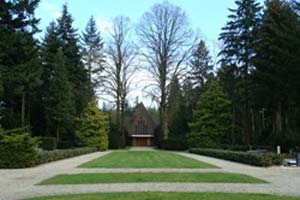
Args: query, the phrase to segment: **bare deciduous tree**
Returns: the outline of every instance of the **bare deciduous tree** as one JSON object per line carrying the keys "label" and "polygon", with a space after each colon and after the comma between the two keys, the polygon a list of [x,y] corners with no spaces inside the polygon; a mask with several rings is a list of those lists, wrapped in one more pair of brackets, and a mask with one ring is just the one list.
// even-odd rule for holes
{"label": "bare deciduous tree", "polygon": [[136,68],[134,62],[135,58],[137,54],[135,49],[129,38],[130,36],[130,20],[126,17],[121,16],[113,19],[113,28],[108,45],[106,53],[107,55],[107,67],[104,69],[105,73],[105,77],[103,85],[105,93],[112,97],[116,107],[116,122],[120,131],[121,137],[124,137],[124,112],[126,104],[126,100],[127,96],[130,91],[131,80]]}
{"label": "bare deciduous tree", "polygon": [[194,34],[189,24],[185,13],[178,7],[166,2],[154,5],[151,10],[145,13],[137,27],[137,33],[140,39],[141,48],[141,53],[148,64],[147,68],[152,78],[152,84],[148,85],[146,89],[146,92],[159,102],[160,110],[160,121],[161,133],[165,139],[168,139],[168,135],[167,114],[166,110],[168,102],[167,103],[170,87],[170,83],[175,77],[179,77],[186,68],[186,62],[190,55],[193,47],[195,43]]}

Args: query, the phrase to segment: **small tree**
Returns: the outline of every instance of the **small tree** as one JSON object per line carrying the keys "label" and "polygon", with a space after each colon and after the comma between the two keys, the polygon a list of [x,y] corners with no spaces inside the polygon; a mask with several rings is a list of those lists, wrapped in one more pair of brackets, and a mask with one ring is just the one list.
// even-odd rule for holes
{"label": "small tree", "polygon": [[207,90],[203,94],[197,104],[196,111],[195,109],[193,113],[194,117],[194,121],[190,124],[191,132],[188,137],[188,142],[190,147],[214,148],[218,147],[221,141],[222,137],[230,127],[232,123],[231,102],[222,90],[222,88],[217,81],[213,81],[209,86]]}
{"label": "small tree", "polygon": [[103,114],[97,106],[95,100],[90,101],[87,106],[84,110],[84,111],[78,119],[78,123],[79,127],[75,133],[81,145],[86,146],[99,148],[101,150],[107,150],[108,148],[108,137],[109,125],[107,117]]}

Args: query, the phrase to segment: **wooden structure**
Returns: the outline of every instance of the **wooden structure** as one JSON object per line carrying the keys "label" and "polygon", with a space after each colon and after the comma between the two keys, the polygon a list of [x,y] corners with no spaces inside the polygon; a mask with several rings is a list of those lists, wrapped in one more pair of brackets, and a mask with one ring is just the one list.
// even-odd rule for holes
{"label": "wooden structure", "polygon": [[157,126],[157,124],[155,121],[146,109],[143,103],[139,103],[136,107],[132,115],[127,121],[126,124],[127,137],[132,145],[133,146],[138,146],[140,147],[153,146],[154,132]]}

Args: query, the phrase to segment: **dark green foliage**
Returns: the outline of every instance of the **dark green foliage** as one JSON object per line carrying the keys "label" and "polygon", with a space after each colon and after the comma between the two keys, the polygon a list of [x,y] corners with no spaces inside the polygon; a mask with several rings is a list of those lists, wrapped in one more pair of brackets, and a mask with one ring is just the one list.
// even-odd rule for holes
{"label": "dark green foliage", "polygon": [[18,132],[22,129],[18,129],[20,130],[5,132],[1,131],[0,134],[0,168],[22,168],[29,167],[33,166],[34,162],[35,159],[37,155],[37,151],[38,139],[36,138],[32,138],[30,134],[25,132],[19,133]]}
{"label": "dark green foliage", "polygon": [[[219,39],[224,43],[224,46],[220,53],[221,59],[220,58],[221,69],[219,74],[220,80],[224,86],[224,88],[234,104],[233,108],[232,108],[234,116],[234,126],[237,127],[241,126],[244,137],[244,142],[249,145],[252,141],[251,100],[251,93],[250,91],[251,87],[250,76],[251,72],[254,68],[252,61],[255,55],[254,46],[257,40],[257,35],[260,24],[260,12],[261,8],[259,4],[256,0],[237,0],[235,2],[237,9],[229,9],[231,13],[228,18],[229,20],[224,28],[222,28],[222,32]],[[231,141],[235,140],[232,133]],[[239,131],[239,128],[234,130]]]}
{"label": "dark green foliage", "polygon": [[257,153],[252,153],[233,151],[224,150],[210,149],[203,149],[197,148],[188,150],[192,153],[214,157],[227,160],[238,162],[251,165],[258,166],[266,167],[274,165],[279,165],[281,164],[283,160],[281,156],[273,153],[265,153],[261,154]]}
{"label": "dark green foliage", "polygon": [[185,108],[184,99],[182,92],[181,86],[178,79],[176,77],[173,82],[171,84],[170,93],[168,99],[168,105],[167,109],[168,115],[168,122],[169,136],[167,140],[161,141],[162,143],[162,148],[167,149],[186,149],[187,146],[186,141],[186,136],[188,129],[188,122],[186,116],[183,114],[179,114],[185,112]]}
{"label": "dark green foliage", "polygon": [[[263,135],[276,144],[286,145],[283,138],[287,138],[289,133],[298,132],[300,126],[299,121],[299,111],[300,65],[299,53],[300,51],[300,19],[287,1],[272,0],[267,2],[262,21],[262,25],[258,36],[259,42],[256,43],[256,56],[254,61],[256,68],[254,75],[254,79],[257,84],[256,92],[258,98],[256,102],[257,106],[266,109],[265,115],[266,121],[264,129],[272,135]],[[291,145],[299,145],[295,143]]]}
{"label": "dark green foliage", "polygon": [[73,26],[73,18],[69,12],[66,3],[63,7],[62,14],[57,21],[57,31],[58,37],[62,43],[61,49],[66,59],[65,65],[68,71],[69,76],[69,80],[73,87],[72,92],[74,96],[75,104],[75,112],[78,116],[83,110],[91,99],[89,95],[89,87],[87,70],[85,68],[81,60],[79,41],[79,36],[78,38],[77,30]]}
{"label": "dark green foliage", "polygon": [[85,148],[80,148],[64,150],[45,151],[38,152],[37,156],[34,162],[35,165],[37,165],[55,161],[59,160],[73,157],[81,155],[86,154],[92,153],[97,151],[97,148],[87,147]]}
{"label": "dark green foliage", "polygon": [[191,132],[188,136],[189,147],[194,147],[211,148],[219,146],[222,138],[225,134],[230,128],[232,121],[231,103],[227,96],[224,93],[219,83],[214,80],[208,87],[208,88],[203,94],[197,104],[197,108],[193,112],[194,116],[194,120],[190,125]]}
{"label": "dark green foliage", "polygon": [[163,140],[161,141],[162,143],[160,148],[168,150],[187,150],[188,148],[187,139],[185,135],[181,135],[183,136],[172,136],[166,140]]}
{"label": "dark green foliage", "polygon": [[40,148],[44,150],[50,151],[51,150],[55,150],[57,147],[57,139],[54,137],[43,137],[39,139],[41,140],[40,141],[39,148]]}
{"label": "dark green foliage", "polygon": [[175,136],[178,135],[182,135],[186,134],[186,132],[188,125],[184,115],[178,114],[184,112],[184,101],[181,86],[178,79],[176,78],[171,84],[169,97],[168,98],[168,105],[167,109],[168,115],[169,137]]}
{"label": "dark green foliage", "polygon": [[109,126],[107,116],[104,115],[97,106],[95,100],[94,100],[89,103],[80,116],[77,121],[78,127],[75,133],[75,134],[79,140],[80,145],[90,147],[96,147],[101,150],[104,151],[108,149],[108,138]]}
{"label": "dark green foliage", "polygon": [[1,101],[5,104],[3,112],[3,116],[0,123],[6,128],[14,128],[18,126],[22,126],[29,123],[31,101],[30,100],[35,90],[40,84],[40,77],[41,71],[38,53],[37,41],[33,38],[33,34],[37,32],[37,25],[39,20],[34,17],[34,12],[40,0],[32,0],[30,1],[1,1],[0,14],[0,64],[2,76],[3,91],[1,96]]}
{"label": "dark green foliage", "polygon": [[194,87],[196,87],[198,92],[203,92],[205,85],[205,83],[211,79],[213,76],[214,78],[212,60],[209,54],[209,51],[206,46],[205,41],[201,40],[194,51],[192,55],[192,59],[190,61],[191,70],[191,74],[190,78],[192,81]]}
{"label": "dark green foliage", "polygon": [[246,145],[242,145],[234,144],[236,145],[221,144],[221,149],[228,150],[236,151],[240,151],[257,150],[263,150],[272,151],[276,148],[275,147],[263,145],[256,145],[250,146]]}
{"label": "dark green foliage", "polygon": [[84,33],[83,31],[81,39],[82,49],[82,56],[85,66],[86,67],[88,72],[89,84],[90,96],[93,97],[95,96],[95,89],[98,87],[102,80],[101,79],[100,74],[103,70],[105,61],[104,50],[104,42],[103,42],[99,31],[98,31],[95,19],[91,16],[86,27]]}
{"label": "dark green foliage", "polygon": [[68,79],[68,72],[65,65],[65,58],[60,50],[56,55],[53,62],[53,69],[51,82],[49,84],[48,97],[46,101],[46,115],[52,122],[55,125],[57,141],[59,141],[62,128],[72,125],[73,120],[74,106],[73,96],[72,91],[72,87]]}

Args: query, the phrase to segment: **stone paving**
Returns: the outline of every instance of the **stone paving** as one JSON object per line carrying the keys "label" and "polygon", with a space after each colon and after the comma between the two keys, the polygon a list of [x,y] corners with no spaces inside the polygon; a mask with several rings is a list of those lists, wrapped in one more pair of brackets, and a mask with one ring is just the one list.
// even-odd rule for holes
{"label": "stone paving", "polygon": [[[68,194],[93,193],[100,192],[136,192],[149,191],[182,192],[216,192],[249,193],[262,193],[300,197],[300,169],[296,168],[275,167],[267,168],[260,168],[203,156],[188,153],[178,152],[179,154],[209,163],[221,167],[220,169],[92,169],[76,168],[78,165],[110,153],[110,151],[106,152],[99,152],[47,164],[28,169],[10,170],[0,170],[0,200],[17,200],[32,197],[53,195]],[[111,184],[93,184],[71,185],[53,185],[45,186],[35,185],[43,180],[54,176],[60,174],[87,173],[109,173],[128,172],[227,172],[244,174],[256,177],[268,181],[268,184],[247,184],[195,183],[133,183]]]}

